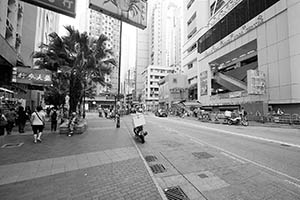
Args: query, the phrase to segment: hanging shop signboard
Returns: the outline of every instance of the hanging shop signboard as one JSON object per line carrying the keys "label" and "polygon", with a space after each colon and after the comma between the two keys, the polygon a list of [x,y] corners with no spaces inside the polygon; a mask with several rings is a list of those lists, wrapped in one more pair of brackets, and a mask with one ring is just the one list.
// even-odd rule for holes
{"label": "hanging shop signboard", "polygon": [[52,11],[65,15],[75,18],[76,12],[75,14],[76,0],[21,0],[27,3],[35,5]]}
{"label": "hanging shop signboard", "polygon": [[105,14],[117,19],[125,22],[142,29],[145,29],[147,25],[147,1],[145,0],[90,0],[89,3],[89,8]]}
{"label": "hanging shop signboard", "polygon": [[208,73],[209,72],[205,71],[201,73],[200,74],[200,95],[203,96],[208,94],[208,85],[207,83]]}
{"label": "hanging shop signboard", "polygon": [[38,70],[30,68],[19,67],[15,67],[17,68],[14,68],[13,77],[13,82],[26,84],[33,85],[48,85],[52,84],[52,74],[50,71],[46,70]]}
{"label": "hanging shop signboard", "polygon": [[256,70],[248,70],[247,73],[247,88],[248,94],[261,95],[265,94],[266,92],[266,79],[265,75],[262,71]]}

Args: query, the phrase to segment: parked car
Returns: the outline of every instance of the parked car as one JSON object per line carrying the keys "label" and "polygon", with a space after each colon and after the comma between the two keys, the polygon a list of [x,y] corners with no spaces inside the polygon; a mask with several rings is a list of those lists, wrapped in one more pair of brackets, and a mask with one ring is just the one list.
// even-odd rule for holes
{"label": "parked car", "polygon": [[167,117],[168,115],[166,111],[161,109],[160,109],[155,112],[155,116],[162,117]]}

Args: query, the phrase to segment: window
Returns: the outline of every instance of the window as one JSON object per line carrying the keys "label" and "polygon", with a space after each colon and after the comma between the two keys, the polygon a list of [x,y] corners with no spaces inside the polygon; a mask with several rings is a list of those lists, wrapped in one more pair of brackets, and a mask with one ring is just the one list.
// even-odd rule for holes
{"label": "window", "polygon": [[[198,40],[198,51],[200,54],[216,43],[243,25],[274,4],[280,0],[244,0],[239,4],[210,29],[202,36]],[[188,40],[196,31],[193,30],[188,36]]]}
{"label": "window", "polygon": [[194,2],[196,0],[190,0],[188,4],[187,5],[187,9],[189,9]]}
{"label": "window", "polygon": [[197,29],[196,27],[188,34],[187,38],[189,39],[196,33]]}
{"label": "window", "polygon": [[195,12],[188,21],[187,24],[188,26],[193,22],[196,17],[196,12]]}

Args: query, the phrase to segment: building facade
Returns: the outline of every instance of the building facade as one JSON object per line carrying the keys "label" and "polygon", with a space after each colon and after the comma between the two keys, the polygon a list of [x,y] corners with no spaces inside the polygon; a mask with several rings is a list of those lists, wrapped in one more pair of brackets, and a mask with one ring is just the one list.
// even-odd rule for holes
{"label": "building facade", "polygon": [[163,66],[159,66],[151,65],[146,68],[142,74],[143,76],[144,83],[144,87],[142,95],[142,101],[145,106],[146,110],[153,110],[158,108],[159,92],[159,81],[169,74],[171,74],[174,72],[173,68]]}
{"label": "building facade", "polygon": [[172,104],[175,103],[182,101],[187,99],[188,95],[188,87],[187,76],[182,74],[169,74],[159,82],[159,104],[160,108],[168,109],[171,108]]}
{"label": "building facade", "polygon": [[[207,23],[202,24],[204,28],[195,33],[196,49],[190,52],[186,52],[185,63],[194,63],[196,67],[198,93],[197,94],[198,100],[209,109],[216,110],[235,109],[243,105],[252,114],[258,113],[265,114],[269,111],[280,109],[289,113],[300,113],[300,105],[300,69],[298,65],[300,57],[300,49],[299,42],[300,30],[298,25],[300,21],[300,1],[278,0],[263,0],[259,1],[251,0],[229,0],[222,3],[219,1],[207,1],[209,4],[203,18],[208,18]],[[185,45],[186,49],[191,44],[189,40]],[[219,6],[213,6],[219,3]],[[196,61],[194,58],[196,54]]]}
{"label": "building facade", "polygon": [[24,3],[18,0],[2,0],[0,3],[0,62],[0,86],[10,85],[12,78],[12,73],[13,67],[15,67],[17,63],[18,57],[20,53],[22,40],[23,13],[24,7]]}

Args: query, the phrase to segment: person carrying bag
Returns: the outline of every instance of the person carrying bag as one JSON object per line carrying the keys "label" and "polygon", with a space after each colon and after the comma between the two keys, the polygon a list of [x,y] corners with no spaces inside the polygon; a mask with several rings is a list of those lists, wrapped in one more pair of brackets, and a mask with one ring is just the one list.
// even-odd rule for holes
{"label": "person carrying bag", "polygon": [[41,106],[38,106],[36,109],[36,111],[32,113],[31,118],[31,122],[33,133],[34,140],[33,143],[42,142],[41,138],[42,134],[45,124],[45,113],[43,111]]}

